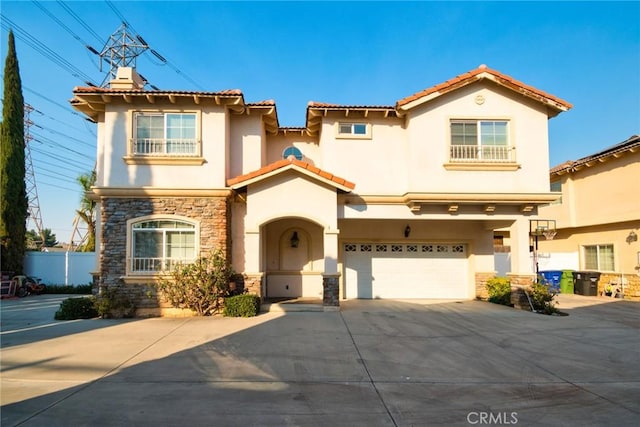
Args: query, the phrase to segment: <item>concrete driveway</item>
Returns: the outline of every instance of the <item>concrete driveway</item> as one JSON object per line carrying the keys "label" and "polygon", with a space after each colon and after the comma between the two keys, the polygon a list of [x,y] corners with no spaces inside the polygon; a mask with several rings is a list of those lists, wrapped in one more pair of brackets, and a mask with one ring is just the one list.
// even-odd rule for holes
{"label": "concrete driveway", "polygon": [[125,320],[87,320],[60,322],[51,320],[61,297],[47,295],[2,301],[1,425],[48,426],[259,426],[270,425],[395,426],[513,424],[526,425],[637,425],[640,415],[640,304],[627,301],[569,295],[561,295],[560,306],[569,317],[544,316],[478,301],[343,301],[341,312],[269,312],[252,319],[220,318],[160,318]]}

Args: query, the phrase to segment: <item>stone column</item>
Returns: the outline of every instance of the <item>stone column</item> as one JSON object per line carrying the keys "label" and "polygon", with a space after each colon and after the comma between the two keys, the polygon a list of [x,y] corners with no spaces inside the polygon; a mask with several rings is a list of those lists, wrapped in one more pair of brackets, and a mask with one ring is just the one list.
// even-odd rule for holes
{"label": "stone column", "polygon": [[339,297],[339,274],[327,275],[329,274],[323,274],[323,305],[324,311],[339,311],[339,304],[340,306]]}

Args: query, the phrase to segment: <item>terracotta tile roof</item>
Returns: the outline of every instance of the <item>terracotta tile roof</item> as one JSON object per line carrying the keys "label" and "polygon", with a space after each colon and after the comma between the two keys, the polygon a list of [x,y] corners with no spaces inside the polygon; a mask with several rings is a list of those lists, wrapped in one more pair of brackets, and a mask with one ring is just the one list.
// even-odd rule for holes
{"label": "terracotta tile roof", "polygon": [[308,163],[294,159],[282,159],[247,174],[241,175],[227,180],[227,186],[232,187],[241,188],[243,183],[247,182],[279,170],[297,169],[331,182],[336,185],[350,191],[355,188],[355,184],[316,167]]}
{"label": "terracotta tile roof", "polygon": [[345,105],[312,101],[308,102],[308,108],[312,108],[325,109],[325,108],[342,110],[343,109],[360,109],[365,110],[370,109],[391,110],[395,110],[395,106],[375,105]]}
{"label": "terracotta tile roof", "polygon": [[598,160],[613,156],[617,156],[626,152],[636,152],[640,150],[640,135],[633,135],[624,141],[601,151],[574,161],[567,161],[550,169],[550,175],[560,175],[573,172],[582,168],[591,166],[595,164],[599,164]]}
{"label": "terracotta tile roof", "polygon": [[509,88],[524,95],[546,103],[555,104],[555,109],[567,110],[572,108],[572,104],[543,91],[537,89],[500,72],[489,68],[483,64],[477,68],[461,75],[397,101],[396,106],[401,107],[421,98],[434,94],[443,94],[490,76],[492,80],[501,85]]}
{"label": "terracotta tile roof", "polygon": [[266,100],[245,104],[248,106],[276,106],[275,100],[271,99],[270,100]]}
{"label": "terracotta tile roof", "polygon": [[88,93],[111,94],[117,95],[124,94],[129,94],[133,95],[137,94],[152,95],[182,95],[191,96],[195,95],[206,96],[242,96],[242,91],[238,89],[231,89],[214,92],[204,91],[190,91],[168,90],[154,90],[132,89],[115,89],[102,87],[88,86],[78,86],[73,89],[73,93]]}

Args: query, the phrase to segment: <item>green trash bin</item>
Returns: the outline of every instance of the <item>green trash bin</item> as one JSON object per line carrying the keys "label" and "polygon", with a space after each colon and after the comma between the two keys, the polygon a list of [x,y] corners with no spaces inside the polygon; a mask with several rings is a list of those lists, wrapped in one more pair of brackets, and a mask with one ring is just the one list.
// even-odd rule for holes
{"label": "green trash bin", "polygon": [[574,294],[574,289],[573,270],[563,270],[560,282],[560,292],[564,294]]}

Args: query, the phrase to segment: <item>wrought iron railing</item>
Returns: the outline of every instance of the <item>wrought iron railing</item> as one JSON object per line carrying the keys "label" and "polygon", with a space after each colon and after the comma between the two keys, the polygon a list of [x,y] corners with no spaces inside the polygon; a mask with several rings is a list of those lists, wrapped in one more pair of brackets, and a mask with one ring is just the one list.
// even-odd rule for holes
{"label": "wrought iron railing", "polygon": [[140,156],[198,156],[200,152],[200,144],[198,140],[194,139],[174,139],[152,138],[138,138],[131,141],[131,150],[133,155]]}
{"label": "wrought iron railing", "polygon": [[515,162],[515,147],[511,146],[489,146],[467,145],[450,145],[450,162],[478,162],[501,163],[506,163]]}
{"label": "wrought iron railing", "polygon": [[189,264],[194,262],[195,258],[146,258],[136,257],[130,259],[130,271],[134,273],[150,273],[167,272],[172,270],[177,266],[183,264]]}

